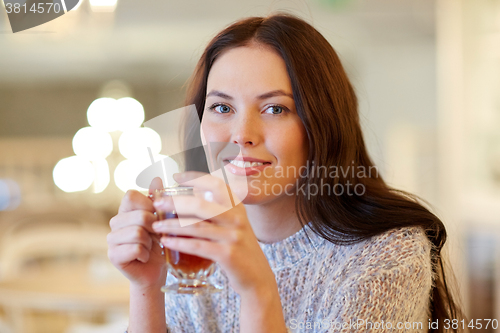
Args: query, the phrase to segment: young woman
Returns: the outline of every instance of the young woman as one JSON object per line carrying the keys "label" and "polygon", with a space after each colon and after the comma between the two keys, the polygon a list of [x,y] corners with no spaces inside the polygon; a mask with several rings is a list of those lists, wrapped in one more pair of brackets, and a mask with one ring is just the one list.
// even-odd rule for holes
{"label": "young woman", "polygon": [[[441,254],[447,236],[442,222],[408,194],[389,188],[377,172],[367,152],[360,127],[356,96],[336,53],[320,33],[304,21],[289,15],[279,14],[267,17],[253,17],[236,22],[222,31],[209,43],[198,64],[188,90],[187,105],[195,103],[205,139],[210,142],[230,142],[238,145],[245,161],[254,163],[231,162],[226,168],[235,176],[247,177],[249,192],[243,199],[243,203],[218,215],[228,204],[226,183],[213,176],[198,178],[193,172],[176,175],[179,183],[213,191],[215,201],[209,202],[193,197],[180,198],[175,207],[179,214],[195,215],[200,218],[217,215],[210,220],[181,228],[177,220],[156,221],[154,213],[157,208],[167,209],[167,203],[155,206],[147,197],[133,190],[125,195],[117,215],[110,221],[111,231],[108,238],[110,260],[130,281],[130,314],[129,333],[167,332],[359,332],[375,330],[388,331],[427,332],[430,322],[440,321],[429,330],[444,333],[446,326],[443,320],[456,318],[459,312],[446,285]],[[212,279],[224,288],[221,293],[198,296],[161,294],[160,288],[165,282],[167,274],[160,246],[153,240],[156,234],[191,236],[192,238],[162,237],[161,242],[166,247],[213,260],[218,264]],[[161,181],[154,181],[151,188],[161,188]]]}

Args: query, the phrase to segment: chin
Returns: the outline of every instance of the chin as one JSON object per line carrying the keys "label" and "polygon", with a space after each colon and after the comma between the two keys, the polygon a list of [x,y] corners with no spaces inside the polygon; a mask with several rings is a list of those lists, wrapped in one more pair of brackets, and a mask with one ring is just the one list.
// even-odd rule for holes
{"label": "chin", "polygon": [[245,205],[258,205],[263,203],[264,202],[261,197],[248,195],[242,202]]}
{"label": "chin", "polygon": [[236,188],[232,187],[231,189],[234,196],[235,196],[239,199],[237,201],[241,202],[244,204],[258,204],[261,200],[262,199],[258,196],[248,191],[248,188]]}
{"label": "chin", "polygon": [[274,201],[278,199],[283,200],[281,199],[288,200],[285,198],[290,198],[290,196],[284,193],[276,194],[270,193],[265,191],[263,187],[250,186],[247,182],[242,182],[238,183],[230,181],[230,187],[232,192],[234,196],[238,198],[238,203],[241,202],[246,205],[253,205],[266,204]]}
{"label": "chin", "polygon": [[261,205],[269,203],[279,198],[281,196],[267,195],[261,193],[259,194],[254,194],[250,193],[244,198],[245,199],[241,202],[246,205]]}

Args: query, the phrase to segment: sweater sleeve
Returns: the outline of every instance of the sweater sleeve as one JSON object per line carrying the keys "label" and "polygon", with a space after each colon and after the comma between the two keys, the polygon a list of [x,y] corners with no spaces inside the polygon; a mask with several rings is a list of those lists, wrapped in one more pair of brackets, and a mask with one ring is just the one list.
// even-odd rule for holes
{"label": "sweater sleeve", "polygon": [[336,295],[335,300],[339,305],[339,311],[331,311],[329,319],[330,326],[328,332],[427,332],[428,322],[428,310],[432,280],[432,273],[430,257],[430,243],[420,229],[398,230],[381,237],[364,248],[356,259],[356,264],[348,268],[348,276],[340,291]]}

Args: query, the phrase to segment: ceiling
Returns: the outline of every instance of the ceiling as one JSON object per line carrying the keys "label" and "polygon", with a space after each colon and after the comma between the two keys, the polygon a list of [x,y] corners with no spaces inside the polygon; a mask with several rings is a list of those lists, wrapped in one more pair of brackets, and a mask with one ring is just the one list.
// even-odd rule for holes
{"label": "ceiling", "polygon": [[0,8],[0,84],[23,84],[55,82],[92,82],[113,78],[118,78],[134,82],[183,83],[187,78],[204,46],[215,33],[231,22],[245,16],[266,15],[279,9],[301,16],[310,22],[328,38],[345,59],[356,53],[355,48],[372,43],[404,43],[410,38],[434,38],[434,0],[312,0],[308,1],[222,0],[205,1],[195,0],[172,1],[148,0],[119,0],[115,13],[92,13],[88,0],[84,0],[81,7],[43,25],[15,34],[11,32],[5,9]]}

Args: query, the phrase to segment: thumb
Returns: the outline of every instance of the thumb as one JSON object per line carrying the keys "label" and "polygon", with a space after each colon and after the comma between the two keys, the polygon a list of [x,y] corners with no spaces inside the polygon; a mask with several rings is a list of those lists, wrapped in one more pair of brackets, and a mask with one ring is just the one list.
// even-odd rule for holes
{"label": "thumb", "polygon": [[149,187],[149,193],[151,194],[156,190],[165,188],[163,186],[163,184],[162,179],[159,177],[155,177],[152,181]]}

